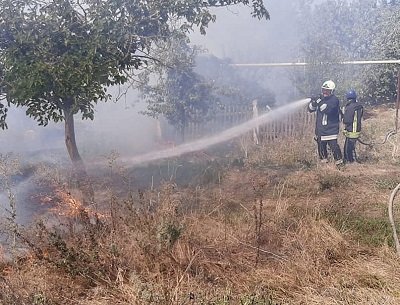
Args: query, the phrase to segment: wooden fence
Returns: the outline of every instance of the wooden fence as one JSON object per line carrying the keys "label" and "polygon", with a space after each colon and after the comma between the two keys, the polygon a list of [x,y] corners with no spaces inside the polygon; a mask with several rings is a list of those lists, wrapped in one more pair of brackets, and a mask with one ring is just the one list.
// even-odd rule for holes
{"label": "wooden fence", "polygon": [[[197,139],[217,133],[250,120],[271,110],[267,108],[261,110],[258,106],[255,100],[252,105],[227,105],[217,111],[211,119],[205,122],[190,122],[185,129],[185,142]],[[261,125],[257,128],[248,132],[253,134],[255,142],[268,142],[287,137],[300,137],[306,134],[308,135],[314,127],[314,116],[308,112],[306,108],[302,108],[297,111],[291,113],[277,120],[273,120]],[[180,136],[176,130],[164,122],[161,122],[159,127],[160,137],[165,141],[172,141],[176,143],[181,142]]]}
{"label": "wooden fence", "polygon": [[279,120],[275,120],[263,125],[259,127],[259,134],[260,140],[264,142],[268,142],[283,138],[292,137],[301,137],[305,135],[309,135],[314,129],[315,123],[315,116],[309,113],[306,108],[302,108],[297,111],[291,113],[285,116]]}

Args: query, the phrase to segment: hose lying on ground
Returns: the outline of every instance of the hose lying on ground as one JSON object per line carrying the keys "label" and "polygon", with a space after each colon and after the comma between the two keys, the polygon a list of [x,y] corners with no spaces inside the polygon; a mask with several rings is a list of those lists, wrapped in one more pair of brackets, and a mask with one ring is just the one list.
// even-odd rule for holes
{"label": "hose lying on ground", "polygon": [[375,142],[368,143],[364,142],[360,139],[359,138],[357,139],[360,144],[368,146],[382,145],[386,143],[389,139],[389,138],[397,133],[395,130],[393,130],[387,133],[383,142],[373,143]]}
{"label": "hose lying on ground", "polygon": [[[400,245],[397,233],[396,226],[394,219],[393,213],[394,199],[396,195],[400,188],[400,182],[392,192],[389,200],[388,207],[388,214],[393,233],[393,239],[394,241],[397,254],[400,256]],[[358,139],[358,143],[359,142],[364,145],[368,146],[381,145],[385,144],[390,138],[392,136],[396,134],[397,132],[396,130],[392,130],[386,134],[384,141],[379,143],[366,143]]]}
{"label": "hose lying on ground", "polygon": [[400,182],[392,192],[389,201],[388,208],[389,220],[391,224],[393,232],[393,237],[397,253],[400,257],[400,245],[398,237],[395,223],[393,215],[393,207],[394,203],[393,202],[395,197],[397,193],[400,188]]}

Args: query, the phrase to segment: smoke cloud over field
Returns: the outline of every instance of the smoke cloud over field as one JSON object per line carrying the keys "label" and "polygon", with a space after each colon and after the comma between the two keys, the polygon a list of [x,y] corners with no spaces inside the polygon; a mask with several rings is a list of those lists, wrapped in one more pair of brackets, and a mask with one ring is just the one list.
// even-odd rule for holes
{"label": "smoke cloud over field", "polygon": [[[76,139],[78,144],[78,147],[83,157],[105,155],[113,151],[117,151],[122,154],[130,154],[143,152],[151,148],[154,142],[155,128],[156,127],[154,119],[145,116],[137,113],[144,108],[144,105],[137,102],[137,98],[133,91],[126,96],[118,101],[110,101],[106,103],[99,103],[95,109],[95,118],[93,121],[89,120],[81,120],[80,115],[75,116]],[[11,109],[8,120],[9,130],[0,130],[0,153],[15,152],[19,153],[24,152],[32,154],[39,151],[51,154],[57,153],[61,158],[68,158],[64,140],[64,122],[55,123],[51,122],[46,127],[40,126],[31,118],[27,117],[23,109]]]}

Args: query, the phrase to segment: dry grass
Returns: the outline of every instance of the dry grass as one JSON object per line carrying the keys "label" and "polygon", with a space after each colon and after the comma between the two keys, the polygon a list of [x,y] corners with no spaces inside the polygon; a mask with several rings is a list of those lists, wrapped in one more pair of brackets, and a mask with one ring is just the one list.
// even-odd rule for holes
{"label": "dry grass", "polygon": [[116,176],[98,185],[98,207],[84,207],[79,206],[79,194],[72,191],[65,194],[65,180],[53,179],[52,185],[53,221],[40,223],[36,227],[20,233],[30,241],[31,255],[22,257],[14,263],[3,262],[0,266],[0,304],[69,304],[92,305],[115,304],[294,304],[400,304],[400,283],[399,258],[395,255],[385,210],[390,190],[398,181],[400,170],[389,161],[392,157],[383,152],[378,155],[389,159],[377,163],[371,158],[363,164],[347,166],[340,171],[331,165],[320,166],[315,161],[314,143],[290,140],[249,151],[243,167],[227,168],[224,175],[210,184],[183,188],[171,181],[159,187],[136,193],[129,192],[124,194],[115,188]]}
{"label": "dry grass", "polygon": [[361,135],[362,140],[368,143],[379,143],[371,148],[371,147],[359,145],[360,151],[360,157],[364,160],[384,164],[393,164],[398,165],[399,163],[400,152],[399,147],[399,135],[396,134],[388,139],[384,145],[378,144],[385,142],[385,137],[390,131],[394,130],[395,116],[395,109],[393,109],[382,106],[378,108],[372,109],[367,111],[367,118],[364,123],[363,127],[362,136]]}

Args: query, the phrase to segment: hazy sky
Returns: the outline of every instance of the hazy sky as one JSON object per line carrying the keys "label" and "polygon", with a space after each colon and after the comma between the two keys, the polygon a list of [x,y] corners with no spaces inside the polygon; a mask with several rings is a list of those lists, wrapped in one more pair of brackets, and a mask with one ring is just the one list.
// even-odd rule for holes
{"label": "hazy sky", "polygon": [[271,15],[271,19],[267,21],[251,17],[251,12],[250,8],[242,6],[237,6],[233,8],[224,8],[216,9],[217,21],[209,26],[206,37],[196,32],[192,35],[192,43],[202,45],[211,53],[219,57],[227,57],[231,58],[236,62],[283,61],[294,60],[297,52],[298,40],[299,36],[293,14],[294,5],[281,0],[271,0],[265,3]]}
{"label": "hazy sky", "polygon": [[[264,1],[271,16],[271,20],[261,20],[251,17],[251,8],[240,6],[232,8],[222,8],[215,10],[217,21],[210,25],[205,36],[195,32],[191,37],[191,43],[202,46],[210,53],[221,58],[230,58],[235,63],[291,62],[302,61],[299,55],[299,42],[301,35],[300,28],[296,21],[296,10],[301,1],[294,1],[270,0]],[[294,68],[281,68],[237,68],[249,78],[253,78],[263,86],[275,92],[278,104],[290,102],[288,95],[293,88],[287,76],[288,70]]]}

